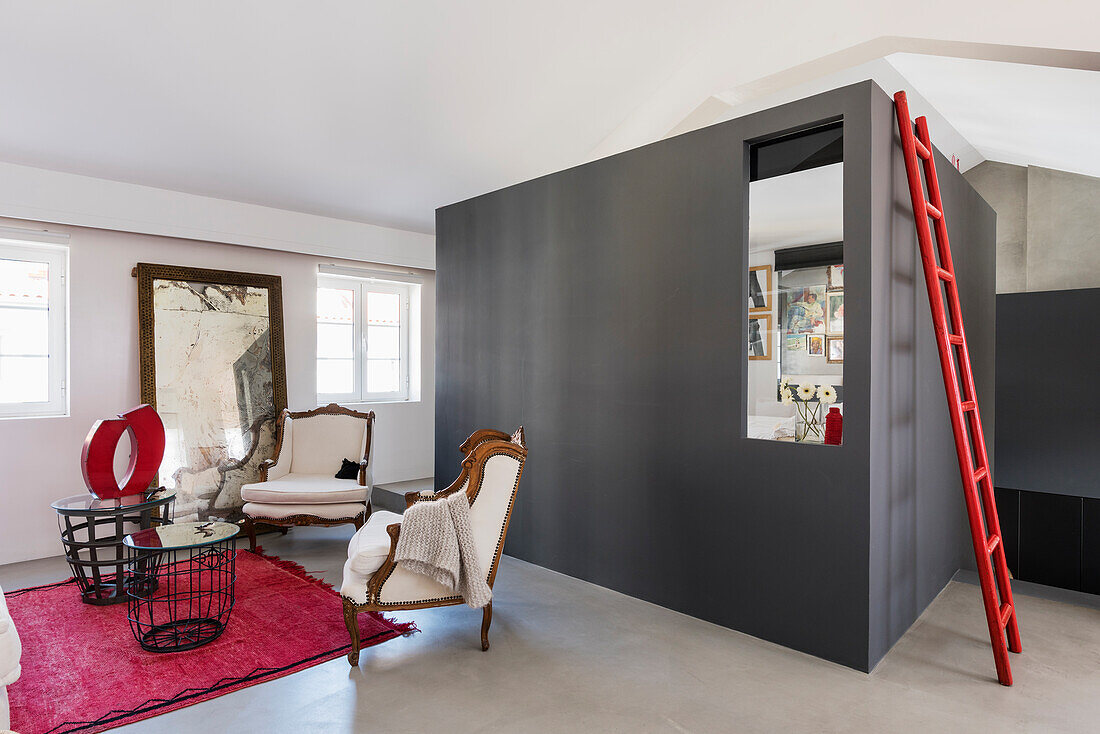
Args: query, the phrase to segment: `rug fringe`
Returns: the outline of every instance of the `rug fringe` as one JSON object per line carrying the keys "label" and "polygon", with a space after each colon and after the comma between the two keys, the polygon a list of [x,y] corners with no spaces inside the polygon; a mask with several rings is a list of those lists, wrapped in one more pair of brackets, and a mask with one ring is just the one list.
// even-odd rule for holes
{"label": "rug fringe", "polygon": [[239,549],[238,553],[252,552],[268,561],[273,565],[294,575],[312,584],[319,586],[328,590],[334,590],[333,585],[311,574],[302,566],[296,562],[283,559],[277,556],[271,555],[264,553],[262,546],[257,546],[255,552]]}

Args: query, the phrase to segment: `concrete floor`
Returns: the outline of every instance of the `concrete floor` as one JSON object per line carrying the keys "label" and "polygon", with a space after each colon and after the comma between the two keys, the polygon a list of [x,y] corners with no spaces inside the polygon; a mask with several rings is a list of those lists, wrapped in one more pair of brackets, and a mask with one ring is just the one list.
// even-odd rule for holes
{"label": "concrete floor", "polygon": [[[869,732],[1094,732],[1100,729],[1100,610],[1018,593],[1017,600],[1025,653],[1013,656],[1014,688],[997,685],[977,586],[953,581],[870,676],[567,577],[505,556],[498,574],[491,651],[479,651],[480,613],[461,606],[395,615],[416,621],[422,632],[365,650],[358,669],[341,658],[286,677],[119,729],[124,734],[224,731],[304,734],[310,732]],[[260,540],[268,551],[293,560],[338,585],[350,529],[296,528],[287,537],[265,536]],[[58,557],[0,567],[0,584],[9,589],[66,578],[69,570]]]}

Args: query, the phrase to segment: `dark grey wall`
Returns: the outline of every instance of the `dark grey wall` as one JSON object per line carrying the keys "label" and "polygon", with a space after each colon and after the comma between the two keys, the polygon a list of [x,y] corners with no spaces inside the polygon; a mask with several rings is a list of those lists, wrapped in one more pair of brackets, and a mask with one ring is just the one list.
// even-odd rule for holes
{"label": "dark grey wall", "polygon": [[[875,86],[865,82],[680,136],[440,209],[437,213],[437,389],[436,478],[442,486],[457,472],[457,445],[476,428],[526,426],[530,453],[505,550],[519,558],[866,671],[879,659],[869,644],[870,616],[881,612],[872,596],[871,556],[891,542],[872,544],[872,265],[872,239],[893,227],[894,204],[877,197],[883,213],[873,219],[872,137],[883,152],[881,100],[872,115]],[[747,142],[841,116],[846,124],[844,197],[846,292],[845,437],[840,448],[744,439],[746,382]],[[889,517],[916,513],[911,497],[887,497],[876,506]],[[910,465],[929,458],[910,448]],[[916,618],[910,603],[897,619]],[[950,447],[949,423],[940,426]]]}
{"label": "dark grey wall", "polygon": [[[926,289],[920,263],[913,214],[892,100],[877,87],[872,99],[874,167],[873,244],[873,304],[871,498],[872,545],[871,556],[870,663],[872,667],[902,635],[960,567],[974,567],[959,472]],[[946,215],[981,413],[991,460],[993,456],[995,327],[996,215],[948,161],[936,150],[937,172]]]}
{"label": "dark grey wall", "polygon": [[994,480],[998,487],[1093,498],[1100,498],[1100,482],[1090,460],[1100,442],[1100,431],[1094,399],[1090,398],[1100,362],[1100,339],[1087,314],[1100,298],[1100,289],[1081,289],[998,295],[996,341],[999,358],[996,387],[998,458]]}

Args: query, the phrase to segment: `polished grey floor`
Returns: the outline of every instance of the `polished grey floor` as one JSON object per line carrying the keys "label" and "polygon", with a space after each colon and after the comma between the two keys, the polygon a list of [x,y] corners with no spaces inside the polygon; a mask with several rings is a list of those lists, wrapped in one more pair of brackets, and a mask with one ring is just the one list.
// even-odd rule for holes
{"label": "polished grey floor", "polygon": [[[482,653],[479,644],[480,613],[461,606],[396,615],[416,621],[422,632],[365,650],[359,667],[352,669],[344,658],[117,730],[128,734],[208,732],[654,732],[1100,732],[1100,610],[1021,594],[1017,596],[1025,653],[1013,657],[1015,687],[997,685],[977,586],[953,581],[871,675],[866,675],[506,557],[498,574],[491,650]],[[261,541],[268,551],[296,561],[337,585],[350,529],[297,528],[286,537],[266,536]],[[0,584],[9,589],[67,577],[67,569],[59,557],[0,567]]]}

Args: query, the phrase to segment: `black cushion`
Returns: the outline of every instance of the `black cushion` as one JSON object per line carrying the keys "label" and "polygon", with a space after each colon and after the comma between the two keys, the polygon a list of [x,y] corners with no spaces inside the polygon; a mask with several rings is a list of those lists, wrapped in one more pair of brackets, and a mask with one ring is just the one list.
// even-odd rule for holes
{"label": "black cushion", "polygon": [[357,479],[359,472],[359,464],[343,458],[341,467],[335,475],[335,478],[340,479]]}

